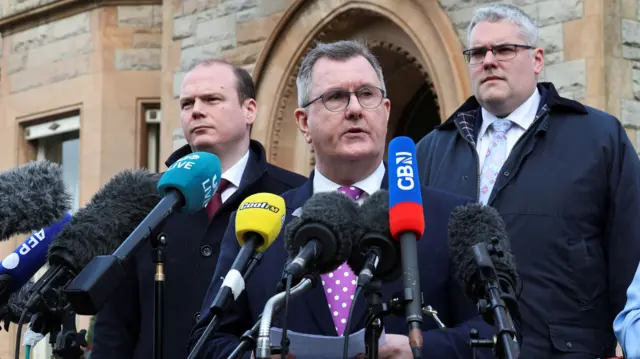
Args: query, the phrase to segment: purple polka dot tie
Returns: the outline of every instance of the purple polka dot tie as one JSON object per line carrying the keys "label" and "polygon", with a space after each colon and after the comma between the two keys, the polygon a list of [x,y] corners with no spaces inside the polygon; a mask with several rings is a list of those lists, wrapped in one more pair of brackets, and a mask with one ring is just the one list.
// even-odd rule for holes
{"label": "purple polka dot tie", "polygon": [[[356,285],[356,277],[347,263],[344,263],[333,272],[321,275],[322,282],[327,300],[329,309],[338,335],[342,336],[345,330],[349,312],[354,296]],[[358,200],[364,191],[354,186],[341,186],[338,190],[354,200]]]}

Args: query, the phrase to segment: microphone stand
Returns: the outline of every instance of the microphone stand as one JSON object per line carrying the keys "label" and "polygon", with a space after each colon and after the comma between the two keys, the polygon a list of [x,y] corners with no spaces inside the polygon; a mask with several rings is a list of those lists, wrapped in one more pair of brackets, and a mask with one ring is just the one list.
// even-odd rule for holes
{"label": "microphone stand", "polygon": [[55,359],[79,359],[85,354],[81,347],[87,347],[86,334],[86,330],[77,331],[76,324],[76,314],[71,310],[65,310],[55,313],[35,313],[32,319],[32,331],[44,334],[49,333],[49,342],[52,348]]}
{"label": "microphone stand", "polygon": [[[188,359],[192,359],[196,358],[200,351],[201,351],[205,341],[215,330],[217,330],[220,324],[220,316],[215,313],[212,319],[199,339],[189,354]],[[249,260],[243,275],[243,279],[245,283],[254,269],[261,261],[263,256],[263,252],[256,252],[254,251],[252,256]]]}
{"label": "microphone stand", "polygon": [[[381,291],[382,285],[382,281],[378,279],[373,279],[363,286],[366,301],[369,309],[365,322],[365,359],[378,359],[378,354],[379,341],[384,325],[382,318],[390,314],[405,318],[405,308],[407,304],[413,301],[413,297],[405,289],[404,293],[397,293],[391,297],[388,303],[382,301],[382,296]],[[422,295],[420,304],[423,314],[432,317],[440,329],[444,331],[447,328],[439,318],[436,311],[430,305],[424,306]]]}
{"label": "microphone stand", "polygon": [[153,262],[156,268],[154,278],[154,318],[153,359],[163,359],[163,354],[162,348],[163,346],[163,314],[164,304],[165,282],[164,266],[166,255],[167,236],[163,233],[161,233],[156,236],[152,236],[151,241]]}
{"label": "microphone stand", "polygon": [[[286,293],[280,292],[270,298],[265,305],[261,318],[259,322],[257,342],[255,352],[255,359],[269,359],[276,350],[270,345],[270,329],[273,317],[282,309]],[[297,285],[291,288],[290,294],[290,298],[294,298],[315,286],[318,280],[318,275],[314,274],[309,274],[304,277]],[[239,343],[245,347],[250,346],[252,337],[251,333],[246,340],[248,344]],[[239,351],[242,355],[241,349],[233,352]]]}
{"label": "microphone stand", "polygon": [[[482,289],[483,291],[481,297],[478,301],[478,310],[485,318],[490,312],[497,328],[497,334],[493,344],[494,352],[497,358],[502,359],[515,359],[519,358],[519,345],[517,341],[517,333],[512,318],[505,302],[505,299],[510,300],[510,296],[504,293],[499,283],[498,277],[491,257],[492,255],[501,256],[505,254],[498,244],[497,239],[493,239],[491,245],[484,242],[478,243],[472,247],[475,262],[478,268],[479,279],[478,283],[484,284]],[[471,342],[475,357],[475,348],[480,347],[489,347],[489,341],[482,339],[478,339],[479,334],[475,329],[470,332]]]}

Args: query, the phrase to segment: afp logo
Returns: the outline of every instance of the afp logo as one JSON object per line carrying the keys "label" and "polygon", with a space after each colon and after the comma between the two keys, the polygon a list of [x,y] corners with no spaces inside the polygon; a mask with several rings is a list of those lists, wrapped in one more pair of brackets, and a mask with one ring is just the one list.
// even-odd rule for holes
{"label": "afp logo", "polygon": [[249,202],[241,205],[242,206],[238,209],[240,210],[256,208],[259,209],[265,209],[270,211],[274,213],[279,213],[279,208],[275,206],[271,205],[267,202]]}
{"label": "afp logo", "polygon": [[402,190],[412,190],[415,185],[413,167],[413,158],[411,152],[397,152],[395,155],[395,163],[397,166],[396,175],[397,173],[397,183],[398,187]]}

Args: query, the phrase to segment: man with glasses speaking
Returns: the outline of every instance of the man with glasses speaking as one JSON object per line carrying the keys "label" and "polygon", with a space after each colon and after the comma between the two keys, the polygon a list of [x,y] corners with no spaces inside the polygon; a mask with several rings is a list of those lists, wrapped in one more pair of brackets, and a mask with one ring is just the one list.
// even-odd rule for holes
{"label": "man with glasses speaking", "polygon": [[472,197],[497,209],[505,220],[523,289],[519,299],[523,334],[522,358],[604,358],[615,356],[616,342],[612,326],[615,317],[625,306],[627,288],[631,282],[640,258],[640,161],[621,123],[610,114],[560,96],[551,82],[537,82],[544,65],[544,50],[538,47],[539,31],[531,18],[517,7],[505,4],[493,4],[476,10],[467,32],[468,49],[464,51],[474,95],[443,123],[419,142],[417,151],[420,180],[425,185]]}

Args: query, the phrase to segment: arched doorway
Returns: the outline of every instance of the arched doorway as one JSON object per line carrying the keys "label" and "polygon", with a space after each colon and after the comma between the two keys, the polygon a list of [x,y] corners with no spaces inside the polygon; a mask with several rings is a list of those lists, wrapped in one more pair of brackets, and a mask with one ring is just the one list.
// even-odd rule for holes
{"label": "arched doorway", "polygon": [[253,137],[265,144],[270,162],[306,175],[314,165],[312,151],[300,135],[293,116],[297,103],[295,81],[300,60],[317,39],[326,42],[344,39],[357,39],[365,42],[379,59],[383,69],[388,95],[392,103],[387,140],[399,135],[406,135],[418,140],[430,131],[465,100],[469,92],[464,61],[461,55],[461,46],[448,18],[435,1],[424,2],[386,0],[352,1],[296,1],[283,16],[264,49],[254,71],[254,78],[257,84],[259,109]]}

